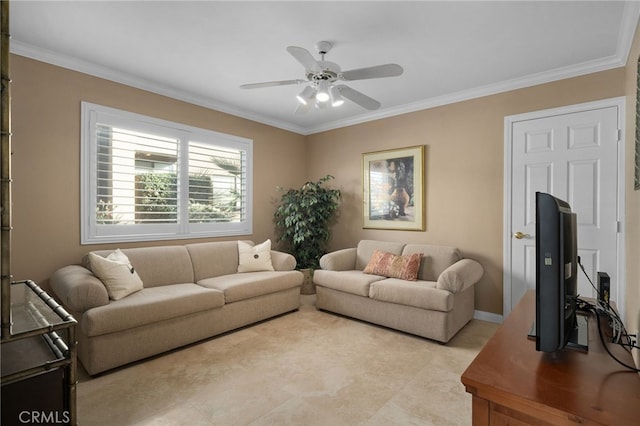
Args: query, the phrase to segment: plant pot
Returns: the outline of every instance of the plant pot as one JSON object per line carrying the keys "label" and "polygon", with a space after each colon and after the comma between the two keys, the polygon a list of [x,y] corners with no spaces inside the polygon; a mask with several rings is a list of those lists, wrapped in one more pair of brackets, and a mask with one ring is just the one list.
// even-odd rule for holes
{"label": "plant pot", "polygon": [[300,293],[304,295],[316,294],[315,284],[313,282],[313,269],[309,268],[304,269],[300,269],[304,276],[304,277]]}

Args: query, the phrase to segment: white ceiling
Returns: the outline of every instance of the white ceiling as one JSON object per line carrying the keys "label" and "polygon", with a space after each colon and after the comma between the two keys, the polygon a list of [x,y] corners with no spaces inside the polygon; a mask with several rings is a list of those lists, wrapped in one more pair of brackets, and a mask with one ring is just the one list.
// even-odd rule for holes
{"label": "white ceiling", "polygon": [[[105,78],[303,134],[307,134],[560,79],[625,65],[640,12],[640,2],[588,1],[437,2],[433,1],[257,1],[108,1],[13,1],[10,12],[11,52]],[[350,86],[381,102],[381,109],[371,112],[348,101],[339,108],[312,110],[303,115],[294,114],[301,85],[281,86],[249,90],[239,89],[240,84],[305,78],[303,67],[285,50],[288,45],[302,46],[315,54],[314,44],[323,39],[335,45],[325,59],[339,64],[345,70],[390,63],[400,64],[405,72],[399,77],[348,82]]]}

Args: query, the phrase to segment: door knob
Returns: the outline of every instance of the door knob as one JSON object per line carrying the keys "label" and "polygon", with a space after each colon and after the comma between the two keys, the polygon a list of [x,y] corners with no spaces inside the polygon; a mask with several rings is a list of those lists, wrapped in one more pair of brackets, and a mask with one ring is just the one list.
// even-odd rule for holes
{"label": "door knob", "polygon": [[519,231],[513,234],[513,236],[517,239],[522,239],[526,237],[530,237],[530,235],[528,234],[523,233]]}

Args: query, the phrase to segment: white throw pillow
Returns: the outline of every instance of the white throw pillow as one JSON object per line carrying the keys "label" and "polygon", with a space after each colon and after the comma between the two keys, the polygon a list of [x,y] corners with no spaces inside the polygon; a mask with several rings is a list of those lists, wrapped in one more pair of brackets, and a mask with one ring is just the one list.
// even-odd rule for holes
{"label": "white throw pillow", "polygon": [[254,246],[242,241],[238,241],[239,264],[237,271],[242,272],[270,271],[274,270],[271,259],[271,240],[269,239],[262,243]]}
{"label": "white throw pillow", "polygon": [[143,288],[143,283],[126,256],[119,248],[106,258],[91,252],[88,256],[92,272],[102,281],[105,286],[110,299],[115,300],[119,300]]}

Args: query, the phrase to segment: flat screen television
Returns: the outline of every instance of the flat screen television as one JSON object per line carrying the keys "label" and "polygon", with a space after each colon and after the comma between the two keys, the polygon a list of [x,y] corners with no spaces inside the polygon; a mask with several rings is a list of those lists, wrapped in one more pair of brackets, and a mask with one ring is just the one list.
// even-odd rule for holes
{"label": "flat screen television", "polygon": [[536,192],[536,308],[535,329],[536,351],[556,352],[569,345],[585,348],[584,331],[580,331],[576,311],[578,271],[577,236],[577,227],[576,216],[568,203],[547,193]]}

